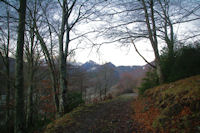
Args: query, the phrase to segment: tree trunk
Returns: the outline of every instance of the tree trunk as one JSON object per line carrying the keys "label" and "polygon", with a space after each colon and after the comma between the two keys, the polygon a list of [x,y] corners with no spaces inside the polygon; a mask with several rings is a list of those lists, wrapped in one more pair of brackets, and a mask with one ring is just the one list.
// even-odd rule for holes
{"label": "tree trunk", "polygon": [[[66,8],[66,4],[67,4],[66,0],[63,1],[62,12],[62,16],[61,29],[60,29],[61,31],[59,37],[59,69],[60,79],[59,77],[60,85],[60,96],[59,100],[60,104],[59,103],[60,110],[59,108],[60,113],[59,113],[61,117],[65,112],[66,114],[67,100],[67,82],[66,77],[67,79],[66,63],[67,53],[64,52],[64,42],[63,44],[64,39],[65,27],[67,19],[66,17],[67,15]],[[66,45],[65,49],[69,50],[68,49],[68,47],[67,49],[69,43],[68,40],[68,36],[67,34],[66,41]]]}
{"label": "tree trunk", "polygon": [[34,22],[35,24],[35,33],[37,38],[40,42],[41,47],[43,52],[45,56],[45,58],[48,64],[49,70],[51,74],[52,88],[53,88],[54,96],[53,94],[54,100],[54,104],[56,108],[56,112],[58,115],[59,111],[59,106],[60,106],[59,102],[57,85],[56,78],[56,74],[53,62],[52,60],[53,60],[50,56],[49,52],[47,48],[43,39],[39,33],[38,29],[36,25],[36,22]]}
{"label": "tree trunk", "polygon": [[59,111],[59,103],[58,90],[57,84],[58,84],[56,79],[55,72],[51,72],[51,79],[53,88],[54,96],[53,95],[54,99],[54,103],[56,108],[56,112],[58,115]]}
{"label": "tree trunk", "polygon": [[27,119],[26,117],[27,123],[26,122],[27,126],[28,127],[33,126],[33,86],[34,70],[34,48],[33,50],[34,44],[34,40],[35,36],[34,31],[34,25],[33,27],[34,23],[31,27],[30,25],[30,32],[31,44],[30,55],[28,57],[28,66],[29,64],[28,71],[29,72],[28,75],[29,82],[28,91],[27,108]]}
{"label": "tree trunk", "polygon": [[83,100],[83,79],[81,78],[80,85],[81,93],[81,97]]}
{"label": "tree trunk", "polygon": [[9,133],[10,131],[10,126],[9,128],[10,122],[10,67],[9,54],[10,38],[10,21],[9,17],[10,19],[9,9],[7,9],[7,29],[8,27],[7,34],[8,34],[7,36],[7,40],[6,55],[6,63],[5,61],[6,69],[6,77],[7,75],[6,80],[7,89],[6,92],[6,123],[8,128],[7,131]]}
{"label": "tree trunk", "polygon": [[[158,45],[157,38],[156,29],[154,17],[153,0],[150,0],[149,5],[151,10],[151,14],[150,18],[148,13],[146,4],[144,0],[142,0],[143,10],[144,8],[145,17],[146,21],[145,21],[147,26],[149,37],[150,43],[151,41],[152,49],[153,47],[155,57],[156,71],[159,78],[159,82],[161,85],[164,81],[164,79],[160,64],[160,58],[158,49]],[[153,22],[151,23],[150,24],[150,20]],[[151,25],[152,24],[152,27]]]}
{"label": "tree trunk", "polygon": [[24,102],[24,84],[23,79],[24,81],[23,72],[23,58],[24,40],[25,25],[26,7],[26,0],[20,0],[19,17],[18,34],[17,42],[16,59],[16,64],[15,73],[16,71],[15,77],[16,81],[15,82],[15,119],[15,133],[25,133],[25,129],[24,129],[26,124],[25,123],[25,119]]}
{"label": "tree trunk", "polygon": [[[174,57],[174,37],[173,24],[171,22],[169,14],[169,2],[171,1],[164,1],[158,0],[159,3],[161,7],[164,17],[163,16],[164,22],[164,29],[165,41],[167,45],[168,49],[168,58],[169,58],[171,63],[169,64],[173,63]],[[168,34],[168,27],[169,25],[170,35],[168,35]],[[162,2],[164,2],[164,6],[163,7]]]}
{"label": "tree trunk", "polygon": [[32,84],[33,80],[33,67],[31,62],[31,66],[29,74],[29,82],[28,93],[28,97],[27,102],[28,100],[27,111],[27,124],[26,122],[27,126],[28,127],[29,127],[33,126],[34,122],[33,124],[33,108],[34,110],[33,105],[33,82]]}
{"label": "tree trunk", "polygon": [[169,58],[172,63],[174,59],[174,37],[173,26],[169,17],[168,18],[169,23],[168,21],[170,29],[170,40],[168,36],[167,39],[168,37],[168,41],[166,41],[168,47],[169,53]]}
{"label": "tree trunk", "polygon": [[66,73],[66,62],[64,57],[62,56],[64,56],[61,52],[60,54],[60,61],[59,59],[60,63],[59,65],[60,71],[60,93],[61,91],[60,98],[60,115],[62,115],[66,112],[67,100],[67,88]]}
{"label": "tree trunk", "polygon": [[102,91],[100,87],[100,100],[102,100]]}
{"label": "tree trunk", "polygon": [[87,86],[85,89],[85,102],[87,98]]}

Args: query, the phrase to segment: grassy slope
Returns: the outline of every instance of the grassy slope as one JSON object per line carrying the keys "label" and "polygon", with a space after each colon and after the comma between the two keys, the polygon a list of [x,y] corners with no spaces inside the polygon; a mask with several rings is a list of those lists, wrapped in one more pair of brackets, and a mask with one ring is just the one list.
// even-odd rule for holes
{"label": "grassy slope", "polygon": [[131,133],[133,129],[132,119],[131,118],[132,112],[132,108],[130,107],[131,103],[133,100],[133,95],[125,95],[114,99],[95,104],[84,105],[79,107],[75,109],[70,113],[67,114],[61,118],[58,119],[49,124],[46,128],[45,133],[110,133],[114,132],[125,133]]}
{"label": "grassy slope", "polygon": [[148,90],[145,92],[144,97],[140,97],[133,102],[134,113],[133,118],[136,122],[140,124],[140,129],[144,131],[141,132],[162,132],[166,133],[170,132],[186,132],[191,133],[200,132],[200,75],[191,77],[168,84],[165,84]]}

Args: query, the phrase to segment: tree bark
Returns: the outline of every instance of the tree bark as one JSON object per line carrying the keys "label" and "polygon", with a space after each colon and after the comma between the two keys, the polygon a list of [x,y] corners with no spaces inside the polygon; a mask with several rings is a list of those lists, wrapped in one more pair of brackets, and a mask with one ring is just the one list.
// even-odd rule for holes
{"label": "tree bark", "polygon": [[64,45],[63,40],[64,42],[64,37],[66,22],[68,21],[67,12],[67,1],[65,0],[63,0],[62,12],[62,16],[61,29],[60,29],[61,31],[59,37],[59,72],[60,76],[59,80],[60,82],[60,95],[59,102],[60,107],[59,112],[60,110],[60,116],[62,116],[65,112],[66,114],[67,100],[67,79],[66,81],[67,75],[67,70],[66,72],[67,67],[66,63],[67,53],[65,53],[66,49],[68,50],[69,38],[69,31],[67,31],[66,40],[65,52],[64,49]]}
{"label": "tree bark", "polygon": [[15,133],[25,133],[25,122],[24,99],[24,88],[23,65],[23,59],[24,41],[25,24],[26,8],[26,0],[20,0],[19,16],[18,33],[17,43],[16,60],[16,64],[15,73],[16,71],[15,78],[16,78],[15,85],[15,122]]}
{"label": "tree bark", "polygon": [[27,127],[31,127],[29,126],[33,125],[33,108],[34,110],[33,105],[33,87],[34,71],[34,48],[33,50],[34,44],[35,35],[34,32],[34,22],[33,24],[29,24],[31,25],[30,28],[30,32],[31,44],[30,53],[29,51],[30,55],[28,57],[28,73],[29,71],[28,76],[29,84],[28,88],[28,92],[27,107],[27,119],[26,117],[27,123]]}
{"label": "tree bark", "polygon": [[34,123],[33,122],[33,108],[34,110],[33,105],[33,74],[34,76],[33,71],[33,66],[31,62],[30,66],[31,64],[29,74],[29,80],[28,95],[28,100],[27,98],[28,103],[27,108],[27,124],[26,122],[27,126],[27,127],[31,127]]}
{"label": "tree bark", "polygon": [[[149,1],[150,5],[149,3],[151,14],[152,15],[149,17],[149,15],[147,9],[147,8],[146,4],[144,0],[142,0],[143,10],[144,8],[145,17],[146,21],[145,21],[147,26],[149,37],[150,43],[151,41],[152,49],[153,47],[155,57],[156,71],[159,78],[159,82],[161,85],[164,81],[163,73],[162,72],[160,62],[160,57],[158,49],[158,44],[156,30],[154,15],[153,2],[155,1],[151,0]],[[152,18],[151,19],[152,27],[150,23],[150,18],[150,17]]]}
{"label": "tree bark", "polygon": [[10,122],[10,64],[9,55],[10,39],[10,15],[8,7],[7,10],[7,44],[5,52],[6,56],[5,55],[6,60],[5,58],[6,75],[7,76],[6,79],[7,90],[6,91],[6,116],[7,132],[9,133],[10,131],[10,126],[9,128]]}

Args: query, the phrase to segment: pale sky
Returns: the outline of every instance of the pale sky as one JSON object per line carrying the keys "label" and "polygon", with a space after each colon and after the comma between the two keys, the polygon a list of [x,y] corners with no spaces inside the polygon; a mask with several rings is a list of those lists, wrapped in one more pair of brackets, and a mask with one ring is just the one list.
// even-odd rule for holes
{"label": "pale sky", "polygon": [[[92,60],[99,64],[103,64],[107,62],[112,62],[114,65],[119,66],[123,65],[126,66],[141,65],[145,65],[146,63],[136,52],[134,49],[133,45],[129,48],[124,47],[120,47],[114,44],[105,44],[101,46],[99,52],[97,53],[95,49],[91,52],[91,49],[77,50],[76,53],[75,58],[77,62],[85,63],[86,62],[90,60]],[[150,44],[143,42],[138,42],[140,43],[136,43],[138,49],[145,58],[149,61],[153,61],[154,59],[154,54],[153,52]]]}
{"label": "pale sky", "polygon": [[[101,46],[99,52],[97,53],[95,48],[91,51],[91,48],[83,49],[76,50],[76,54],[74,58],[75,58],[76,62],[84,63],[90,60],[94,61],[99,64],[103,64],[107,62],[112,62],[114,65],[119,66],[126,66],[141,65],[145,65],[146,63],[138,54],[135,50],[131,43],[129,48],[123,47],[119,47],[119,44],[115,43],[116,44],[105,44]],[[190,36],[197,31],[198,33],[200,29],[199,30],[199,26],[198,20],[193,22],[176,25],[174,25],[174,31],[178,38],[178,40],[183,39],[186,37]],[[143,40],[140,41],[135,43],[140,53],[150,62],[154,60],[154,54],[150,43],[149,40],[141,41]],[[159,42],[159,50],[161,50],[164,45]],[[194,41],[199,39],[200,39],[198,36]],[[194,40],[190,40],[192,43],[193,41]]]}
{"label": "pale sky", "polygon": [[[91,48],[76,50],[76,54],[74,58],[75,58],[76,62],[84,63],[90,60],[94,61],[99,64],[103,64],[107,62],[112,62],[114,65],[119,66],[126,66],[141,65],[145,65],[146,63],[138,54],[135,50],[131,43],[129,48],[125,47],[119,47],[119,45],[116,45],[117,43],[113,44],[105,44],[101,46],[98,52],[97,53],[95,48],[91,52]],[[154,54],[150,43],[149,40],[145,40],[147,41],[143,41],[137,42],[135,43],[140,53],[150,62],[154,60]],[[199,30],[199,27],[194,24],[190,23],[191,24],[185,24],[173,27],[176,33],[176,35],[180,38],[185,38],[187,35],[188,34],[194,33],[194,31]],[[160,51],[164,45],[160,45],[162,43],[159,43],[159,49]],[[197,40],[200,39],[200,38],[197,38]]]}

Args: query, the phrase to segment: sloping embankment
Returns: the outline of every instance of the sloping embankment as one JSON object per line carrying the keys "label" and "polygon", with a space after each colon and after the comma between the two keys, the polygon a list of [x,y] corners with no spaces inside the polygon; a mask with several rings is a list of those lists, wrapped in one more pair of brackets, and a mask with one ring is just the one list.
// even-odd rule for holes
{"label": "sloping embankment", "polygon": [[200,132],[200,75],[198,75],[171,83],[162,85],[148,90],[145,92],[144,96],[139,98],[133,102],[134,113],[133,116],[134,121],[140,125],[141,132],[154,132],[169,133],[176,132],[193,133]]}

